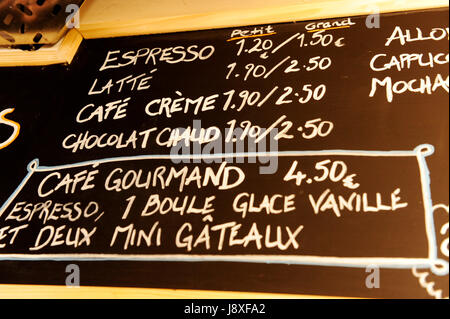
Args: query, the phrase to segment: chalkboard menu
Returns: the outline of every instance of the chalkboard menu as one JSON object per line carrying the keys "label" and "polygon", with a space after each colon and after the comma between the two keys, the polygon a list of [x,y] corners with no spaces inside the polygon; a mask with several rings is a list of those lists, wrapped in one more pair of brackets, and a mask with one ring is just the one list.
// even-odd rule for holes
{"label": "chalkboard menu", "polygon": [[2,167],[0,189],[0,283],[65,285],[68,264],[79,268],[81,285],[203,289],[371,297],[448,297],[449,109],[449,46],[448,9],[399,13],[171,34],[85,40],[71,65],[0,68],[0,159]]}

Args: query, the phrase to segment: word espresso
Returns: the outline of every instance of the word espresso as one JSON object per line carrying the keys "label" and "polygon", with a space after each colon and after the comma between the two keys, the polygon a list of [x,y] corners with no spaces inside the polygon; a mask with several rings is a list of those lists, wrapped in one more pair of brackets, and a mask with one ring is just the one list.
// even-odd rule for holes
{"label": "word espresso", "polygon": [[186,48],[182,46],[163,48],[158,47],[150,49],[151,48],[143,48],[133,51],[122,52],[121,50],[111,51],[108,52],[103,64],[100,68],[99,71],[110,69],[120,68],[132,65],[134,66],[140,63],[145,65],[150,64],[155,66],[159,63],[177,64],[183,62],[193,62],[197,60],[207,60],[214,54],[215,50],[214,46],[210,45],[200,47],[196,45],[192,45]]}

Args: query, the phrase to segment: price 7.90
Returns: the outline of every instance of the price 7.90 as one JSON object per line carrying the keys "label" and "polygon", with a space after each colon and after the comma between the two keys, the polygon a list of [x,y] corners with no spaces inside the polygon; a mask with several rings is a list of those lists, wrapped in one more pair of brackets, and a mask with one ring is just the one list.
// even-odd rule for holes
{"label": "price 7.90", "polygon": [[[332,64],[331,58],[318,56],[310,58],[308,62],[304,64],[298,59],[293,59],[289,56],[269,67],[261,64],[249,63],[244,66],[245,70],[239,71],[235,61],[227,66],[228,70],[226,77],[227,81],[231,78],[240,78],[243,74],[243,80],[246,81],[250,78],[260,79],[266,79],[279,68],[283,66],[285,74],[299,72],[303,69],[308,72],[319,70],[323,71],[329,68]],[[289,65],[286,65],[289,61]]]}
{"label": "price 7.90", "polygon": [[262,107],[271,97],[275,97],[275,105],[291,104],[294,100],[293,99],[297,100],[301,104],[306,104],[311,101],[320,101],[326,95],[326,85],[322,84],[315,86],[311,84],[304,84],[299,93],[291,87],[285,87],[282,94],[280,91],[280,87],[276,86],[269,92],[264,95],[257,91],[252,91],[244,90],[237,93],[234,89],[223,93],[227,98],[222,110],[226,111],[229,109],[235,109],[239,112],[246,106],[253,106]]}

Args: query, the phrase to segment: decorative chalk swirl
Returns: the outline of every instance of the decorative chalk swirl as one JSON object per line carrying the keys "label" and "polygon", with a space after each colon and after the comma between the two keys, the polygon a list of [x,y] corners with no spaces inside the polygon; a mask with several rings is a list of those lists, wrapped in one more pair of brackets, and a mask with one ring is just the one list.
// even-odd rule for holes
{"label": "decorative chalk swirl", "polygon": [[[427,281],[427,277],[431,274],[427,271],[423,272],[418,272],[416,268],[412,268],[412,272],[415,277],[419,279],[419,284],[420,284],[422,288],[426,289],[427,293],[432,297],[433,297],[437,299],[443,299],[442,293],[443,294],[442,290],[435,290],[434,285],[435,287],[435,283],[431,281]],[[448,299],[448,296],[444,298]]]}
{"label": "decorative chalk swirl", "polygon": [[[419,272],[416,268],[411,269],[413,274],[417,279],[418,278],[420,286],[426,290],[430,297],[433,297],[437,299],[441,299],[445,298],[448,299],[448,296],[443,298],[443,291],[440,289],[436,290],[435,286],[435,282],[431,281],[432,280],[427,280],[430,275],[429,271]],[[448,236],[441,242],[440,249],[441,253],[448,258],[449,256],[449,238]],[[449,205],[439,204],[434,206],[433,207],[433,212],[435,212],[439,209],[442,209],[449,213]],[[449,228],[449,221],[442,226],[440,230],[440,234],[443,235],[448,234]]]}
{"label": "decorative chalk swirl", "polygon": [[[440,246],[441,253],[447,257],[449,257],[449,237],[447,236],[442,242]],[[435,211],[438,209],[444,209],[447,213],[448,215],[449,211],[449,207],[448,205],[438,204],[440,205],[436,205],[433,207],[433,211]],[[448,235],[449,227],[449,222],[448,222],[442,226],[440,232],[441,235],[445,235],[447,233]]]}

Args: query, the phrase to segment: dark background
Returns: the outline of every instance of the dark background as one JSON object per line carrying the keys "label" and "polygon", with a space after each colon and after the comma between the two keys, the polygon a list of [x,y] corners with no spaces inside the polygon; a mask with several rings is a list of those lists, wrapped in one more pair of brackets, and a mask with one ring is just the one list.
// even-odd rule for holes
{"label": "dark background", "polygon": [[[448,9],[381,15],[381,29],[366,29],[363,17],[352,18],[357,24],[349,29],[333,30],[332,34],[337,38],[344,35],[346,46],[342,48],[306,48],[296,51],[293,43],[285,47],[264,63],[271,65],[287,55],[303,59],[319,55],[332,57],[333,67],[323,72],[273,74],[269,81],[249,80],[244,84],[241,79],[225,80],[226,66],[235,61],[241,66],[249,62],[260,63],[257,56],[245,55],[236,60],[237,45],[225,42],[232,29],[84,41],[71,65],[0,69],[0,104],[2,108],[15,107],[15,112],[7,117],[21,124],[20,136],[12,145],[0,151],[1,174],[0,203],[6,201],[25,175],[27,163],[38,157],[41,165],[50,166],[123,155],[166,154],[168,150],[152,144],[147,150],[111,149],[78,151],[75,155],[61,147],[62,140],[69,134],[88,130],[92,133],[132,131],[153,127],[181,127],[192,124],[192,120],[201,118],[203,127],[214,125],[222,127],[233,118],[248,120],[265,128],[282,114],[299,125],[311,119],[320,117],[335,122],[335,129],[328,138],[308,140],[298,138],[280,141],[280,150],[312,150],[335,149],[362,150],[411,150],[420,144],[427,143],[435,146],[435,153],[426,159],[430,170],[433,204],[448,204],[448,156],[449,152],[448,125],[448,95],[440,89],[431,95],[407,93],[395,96],[393,103],[388,103],[381,89],[374,98],[369,98],[371,79],[392,76],[393,80],[407,80],[441,73],[445,78],[448,74],[448,64],[431,69],[414,67],[398,72],[394,70],[373,73],[368,64],[375,54],[428,53],[448,52],[448,42],[418,41],[402,46],[396,40],[387,48],[383,45],[396,25],[412,30],[419,26],[423,30],[448,26]],[[368,290],[364,284],[367,273],[362,269],[238,263],[76,262],[81,267],[81,285],[126,286],[256,291],[375,297],[427,297],[426,291],[420,287],[410,270],[381,269],[381,288]],[[96,77],[100,83],[111,77],[117,79],[130,74],[137,75],[153,68],[141,65],[98,72],[109,50],[120,49],[124,51],[146,47],[186,45],[200,45],[212,44],[217,48],[213,58],[206,61],[173,65],[159,64],[150,89],[132,94],[133,100],[128,109],[126,119],[96,123],[75,124],[75,118],[80,108],[89,103],[102,104],[112,100],[126,98],[128,94],[112,94],[108,97],[86,95]],[[269,101],[262,109],[247,108],[239,113],[210,111],[196,116],[177,113],[170,120],[163,117],[148,118],[143,110],[148,100],[174,95],[174,90],[182,90],[184,95],[193,97],[223,92],[233,88],[267,92],[275,85],[301,88],[304,83],[327,84],[327,96],[319,102],[273,107],[274,100]],[[0,282],[30,284],[64,284],[66,262],[34,262],[0,261]],[[392,172],[408,172],[398,184],[411,187],[404,191],[418,198],[408,200],[419,208],[422,200],[417,190],[418,171],[413,164],[389,159],[386,169],[378,182],[395,177]],[[423,253],[424,239],[418,232],[422,219],[411,223],[406,219],[399,221],[417,228],[406,227],[391,235],[410,238],[410,247],[403,245],[398,248],[407,254],[417,249]],[[303,31],[305,22],[274,25],[277,35],[270,38],[280,42],[296,32]],[[431,275],[427,278],[448,295],[448,276],[442,278]],[[264,177],[261,186],[255,179],[248,181],[257,188],[246,192],[267,192],[266,185],[270,185],[272,176]],[[436,228],[448,221],[448,214],[436,214]],[[364,251],[364,239],[349,239],[360,251]],[[372,163],[360,163],[367,171],[360,174],[374,174]],[[385,223],[383,219],[375,221],[371,230],[382,228]],[[9,135],[8,127],[0,126],[0,137]],[[315,248],[327,250],[327,244],[318,240]],[[284,170],[275,179],[282,180]],[[438,235],[438,244],[444,238]],[[348,256],[355,252],[349,249]]]}

